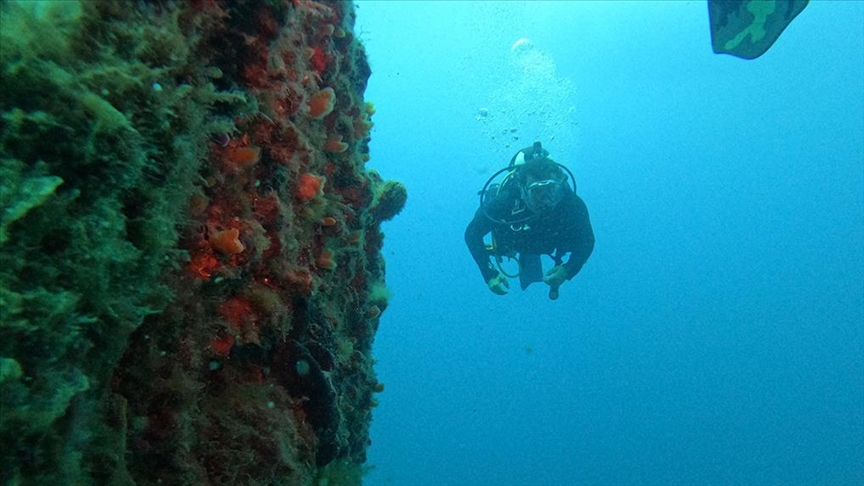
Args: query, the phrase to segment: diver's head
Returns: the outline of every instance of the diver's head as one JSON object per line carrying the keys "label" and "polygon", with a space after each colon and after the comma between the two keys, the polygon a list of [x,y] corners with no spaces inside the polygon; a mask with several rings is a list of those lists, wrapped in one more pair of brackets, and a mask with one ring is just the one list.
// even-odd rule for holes
{"label": "diver's head", "polygon": [[555,208],[564,196],[566,180],[566,176],[557,163],[547,157],[536,158],[526,163],[520,170],[520,177],[522,197],[529,209],[535,213],[543,213]]}
{"label": "diver's head", "polygon": [[564,190],[562,182],[551,179],[546,179],[529,183],[523,190],[523,199],[529,209],[533,212],[538,214],[547,212],[555,208],[560,202],[563,196]]}

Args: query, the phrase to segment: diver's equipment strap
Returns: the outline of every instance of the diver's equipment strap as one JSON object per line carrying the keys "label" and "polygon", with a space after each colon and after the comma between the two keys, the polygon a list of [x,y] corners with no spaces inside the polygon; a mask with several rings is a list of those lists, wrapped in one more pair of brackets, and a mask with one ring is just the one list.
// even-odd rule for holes
{"label": "diver's equipment strap", "polygon": [[559,252],[557,248],[553,251],[555,252],[548,255],[554,260],[556,266],[562,265],[563,257],[563,255],[559,255]]}
{"label": "diver's equipment strap", "polygon": [[504,270],[503,265],[502,267],[503,257],[500,255],[496,255],[495,258],[497,267],[500,273],[504,275],[509,278],[518,278],[521,273],[521,264],[517,258],[518,268],[516,274],[511,274]]}

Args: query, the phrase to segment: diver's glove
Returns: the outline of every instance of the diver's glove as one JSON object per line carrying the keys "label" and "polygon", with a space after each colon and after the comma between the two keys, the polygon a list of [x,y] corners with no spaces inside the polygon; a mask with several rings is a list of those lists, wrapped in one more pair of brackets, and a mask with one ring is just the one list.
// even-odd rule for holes
{"label": "diver's glove", "polygon": [[555,301],[558,297],[558,292],[559,288],[568,278],[568,271],[564,266],[556,265],[548,271],[543,280],[550,286],[549,298]]}
{"label": "diver's glove", "polygon": [[508,293],[510,286],[509,282],[506,276],[499,272],[498,274],[487,282],[489,289],[494,293],[498,295],[504,295]]}

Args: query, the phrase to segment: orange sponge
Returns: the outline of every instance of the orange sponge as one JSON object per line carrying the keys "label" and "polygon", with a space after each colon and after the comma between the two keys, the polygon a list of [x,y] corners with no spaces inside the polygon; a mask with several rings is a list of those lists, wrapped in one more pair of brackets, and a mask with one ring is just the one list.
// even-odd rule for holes
{"label": "orange sponge", "polygon": [[304,173],[299,176],[297,192],[296,194],[298,199],[302,202],[306,202],[316,197],[320,191],[323,183],[323,179],[312,174]]}
{"label": "orange sponge", "polygon": [[338,221],[334,218],[330,216],[329,216],[322,218],[321,224],[322,226],[327,227],[331,227],[337,224]]}
{"label": "orange sponge", "polygon": [[334,270],[337,265],[334,259],[334,255],[332,251],[329,250],[325,250],[321,252],[316,261],[316,265],[320,268],[330,270]]}
{"label": "orange sponge", "polygon": [[227,160],[233,164],[239,165],[241,166],[255,164],[260,158],[260,148],[255,146],[249,146],[245,147],[238,147],[229,149],[226,154]]}
{"label": "orange sponge", "polygon": [[235,228],[222,231],[214,232],[208,239],[210,246],[223,253],[229,255],[235,254],[243,252],[245,248],[239,239],[239,230]]}
{"label": "orange sponge", "polygon": [[347,143],[343,142],[343,138],[342,135],[330,135],[325,143],[323,147],[326,152],[337,153],[341,153],[346,151],[349,147]]}
{"label": "orange sponge", "polygon": [[320,119],[332,112],[334,108],[335,100],[335,93],[333,89],[328,87],[309,97],[307,103],[309,115],[314,119]]}

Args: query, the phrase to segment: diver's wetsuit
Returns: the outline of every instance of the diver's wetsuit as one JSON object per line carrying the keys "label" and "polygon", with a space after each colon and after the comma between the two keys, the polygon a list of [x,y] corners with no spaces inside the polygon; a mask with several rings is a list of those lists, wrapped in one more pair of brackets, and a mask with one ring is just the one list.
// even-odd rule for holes
{"label": "diver's wetsuit", "polygon": [[[522,201],[517,190],[503,192],[487,204],[485,215],[483,208],[478,209],[465,231],[465,241],[486,282],[498,275],[498,270],[492,262],[483,238],[494,230],[496,254],[507,255],[517,251],[521,256],[557,253],[559,257],[569,252],[570,256],[563,265],[567,270],[568,280],[572,279],[580,270],[593,251],[595,240],[586,205],[568,186],[561,202],[552,210],[545,214],[535,215],[523,223],[510,225],[493,222],[490,217],[500,221],[512,221],[521,219],[531,214]],[[522,284],[523,290],[530,281]]]}

